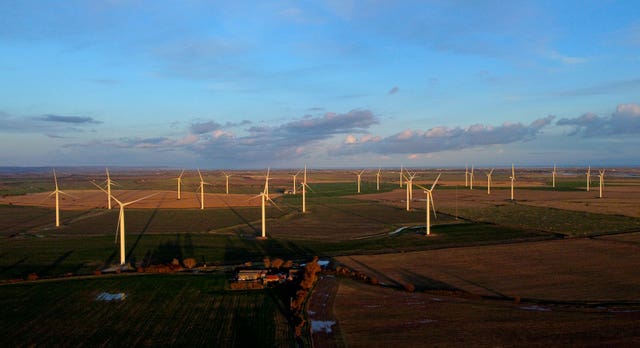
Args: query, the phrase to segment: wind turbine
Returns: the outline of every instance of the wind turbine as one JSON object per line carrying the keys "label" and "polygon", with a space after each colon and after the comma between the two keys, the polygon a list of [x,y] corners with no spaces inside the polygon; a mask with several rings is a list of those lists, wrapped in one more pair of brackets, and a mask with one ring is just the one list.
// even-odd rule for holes
{"label": "wind turbine", "polygon": [[[110,197],[118,203],[120,209],[119,212],[119,216],[118,225],[116,231],[116,243],[118,236],[118,231],[120,234],[120,266],[125,264],[125,216],[125,212],[124,208],[129,205],[133,204],[145,199],[149,198],[158,194],[159,193],[155,193],[132,201],[126,202],[122,202],[116,198],[112,196]],[[101,190],[106,193],[106,191],[101,187],[93,182],[92,183]]]}
{"label": "wind turbine", "polygon": [[177,199],[180,200],[181,198],[181,191],[182,177],[184,173],[184,169],[183,169],[178,177],[174,179],[177,180]]}
{"label": "wind turbine", "polygon": [[487,175],[487,194],[490,194],[491,192],[491,185],[492,179],[491,177],[494,170],[494,168],[492,168],[489,173],[485,174]]}
{"label": "wind turbine", "polygon": [[556,169],[556,165],[554,162],[554,165],[552,173],[552,187],[555,188],[556,186],[556,173],[557,175]]}
{"label": "wind turbine", "polygon": [[512,202],[514,199],[514,188],[516,179],[515,175],[515,171],[513,163],[512,164],[510,180],[511,184],[510,190],[511,198]]}
{"label": "wind turbine", "polygon": [[361,176],[365,170],[363,169],[362,171],[358,172],[354,172],[357,176],[357,193],[361,193]]}
{"label": "wind turbine", "polygon": [[381,168],[379,168],[378,172],[376,174],[376,183],[377,191],[379,191],[380,184]]}
{"label": "wind turbine", "polygon": [[223,172],[224,177],[225,175],[226,181],[226,195],[230,194],[229,193],[229,177],[232,175],[230,174],[225,173],[227,172]]}
{"label": "wind turbine", "polygon": [[433,199],[432,191],[434,190],[439,179],[441,175],[441,172],[435,180],[432,185],[430,189],[428,189],[417,184],[415,185],[424,190],[427,196],[426,203],[426,236],[430,235],[430,210],[433,209],[434,217],[438,218],[437,217],[435,209],[435,205]]}
{"label": "wind turbine", "polygon": [[599,178],[599,198],[603,198],[604,180],[605,169],[600,169],[599,172],[598,176]]}
{"label": "wind turbine", "polygon": [[471,172],[469,173],[470,185],[470,190],[473,190],[473,186],[474,172],[474,167],[472,164],[471,168]]}
{"label": "wind turbine", "polygon": [[[274,205],[274,206],[280,210],[280,209],[277,205],[268,195],[268,179],[265,183],[265,186],[262,192],[258,195],[253,198],[260,197],[261,197],[261,227],[262,231],[261,232],[261,236],[263,239],[266,238],[266,205],[267,201]],[[267,173],[267,178],[268,178],[268,174]]]}
{"label": "wind turbine", "polygon": [[56,173],[54,168],[53,173],[55,186],[55,190],[48,195],[45,199],[51,197],[51,196],[55,196],[55,202],[56,206],[55,207],[56,227],[60,227],[60,223],[59,202],[59,194],[63,194],[72,197],[74,197],[60,190],[58,185]]}
{"label": "wind turbine", "polygon": [[199,169],[197,169],[200,180],[199,188],[200,192],[201,199],[200,200],[200,209],[203,210],[204,208],[204,185],[210,185],[212,184],[203,181],[203,178]]}
{"label": "wind turbine", "polygon": [[108,204],[108,208],[109,210],[112,209],[111,198],[112,198],[111,191],[111,185],[117,185],[117,183],[111,180],[108,168],[106,168],[106,177],[107,175],[106,186],[107,188],[105,192],[107,193]]}
{"label": "wind turbine", "polygon": [[590,190],[591,175],[591,171],[590,164],[586,173],[587,184],[587,188],[586,191],[589,192]]}
{"label": "wind turbine", "polygon": [[416,174],[416,173],[411,174],[408,170],[406,173],[410,175],[406,176],[405,174],[406,186],[406,210],[409,211],[411,210],[410,205],[411,200],[412,202],[412,189],[413,185],[412,182]]}
{"label": "wind turbine", "polygon": [[293,193],[295,196],[296,192],[296,179],[298,175],[303,171],[300,170],[294,174],[291,175],[293,179]]}
{"label": "wind turbine", "polygon": [[403,186],[402,181],[403,183],[403,165],[401,165],[399,176],[399,185],[401,189]]}
{"label": "wind turbine", "polygon": [[468,181],[469,172],[468,169],[468,164],[465,164],[465,187],[468,187],[469,186]]}

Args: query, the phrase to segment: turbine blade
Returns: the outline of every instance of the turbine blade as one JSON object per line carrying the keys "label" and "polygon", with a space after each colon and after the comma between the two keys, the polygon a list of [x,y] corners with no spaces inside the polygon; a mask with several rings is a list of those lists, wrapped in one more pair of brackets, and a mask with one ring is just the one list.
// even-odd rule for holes
{"label": "turbine blade", "polygon": [[179,177],[179,179],[181,179],[183,175],[185,170],[183,169],[180,174]]}
{"label": "turbine blade", "polygon": [[[151,197],[156,195],[160,193],[157,192],[143,197],[130,202],[122,203],[122,207],[127,206]],[[114,198],[115,200],[115,197]]]}
{"label": "turbine blade", "polygon": [[272,204],[279,210],[282,212],[284,212],[270,197],[266,196],[266,199]]}
{"label": "turbine blade", "polygon": [[97,184],[96,185],[95,181],[90,181],[92,184],[102,191],[106,193],[108,192],[103,188]]}
{"label": "turbine blade", "polygon": [[439,173],[437,177],[431,187],[430,191],[434,191],[433,190],[435,187],[441,175],[441,173]]}
{"label": "turbine blade", "polygon": [[431,202],[431,206],[434,214],[434,218],[438,219],[437,218],[437,216],[435,208],[435,204],[433,198],[433,196],[431,192],[429,192],[428,197],[429,195],[428,200],[429,198]]}
{"label": "turbine blade", "polygon": [[121,217],[123,213],[122,208],[121,210],[118,219],[118,221],[116,229],[115,238],[114,243],[117,243],[118,239],[118,237],[120,229],[120,225]]}
{"label": "turbine blade", "polygon": [[425,187],[418,184],[413,183],[415,184],[412,185],[416,186],[421,189],[425,191],[427,191],[429,190]]}
{"label": "turbine blade", "polygon": [[197,171],[200,178],[201,183],[203,180],[200,170],[198,169]]}

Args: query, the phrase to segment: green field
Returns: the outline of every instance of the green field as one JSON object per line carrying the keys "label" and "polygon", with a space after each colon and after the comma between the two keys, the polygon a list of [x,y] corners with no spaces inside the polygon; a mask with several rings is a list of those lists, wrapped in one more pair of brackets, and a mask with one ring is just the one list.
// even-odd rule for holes
{"label": "green field", "polygon": [[[256,347],[295,347],[292,330],[283,311],[283,305],[271,291],[225,291],[226,281],[224,274],[213,274],[142,275],[103,277],[88,279],[66,279],[46,282],[0,285],[0,316],[4,319],[0,332],[0,343],[4,347],[55,346],[175,346]],[[126,300],[109,302],[95,300],[102,292],[126,294]]]}

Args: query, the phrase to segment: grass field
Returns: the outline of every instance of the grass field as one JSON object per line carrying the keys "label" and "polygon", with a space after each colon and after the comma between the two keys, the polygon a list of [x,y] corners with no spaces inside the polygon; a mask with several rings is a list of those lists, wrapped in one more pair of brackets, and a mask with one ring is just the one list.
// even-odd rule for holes
{"label": "grass field", "polygon": [[[0,344],[5,347],[51,346],[146,346],[287,347],[295,346],[292,330],[282,311],[283,306],[270,291],[229,292],[225,290],[226,282],[224,274],[172,275],[155,275],[104,277],[92,279],[72,279],[0,286],[0,316],[4,319],[0,332]],[[126,299],[118,302],[97,301],[96,297],[102,292],[126,294]]]}

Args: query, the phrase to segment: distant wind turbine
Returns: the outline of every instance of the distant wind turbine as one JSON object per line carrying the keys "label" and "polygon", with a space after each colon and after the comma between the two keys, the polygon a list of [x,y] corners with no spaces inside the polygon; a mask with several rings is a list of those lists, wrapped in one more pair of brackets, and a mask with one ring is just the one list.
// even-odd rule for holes
{"label": "distant wind turbine", "polygon": [[298,175],[303,171],[300,170],[294,174],[291,175],[293,180],[293,191],[292,191],[295,196],[296,192],[296,179]]}
{"label": "distant wind turbine", "polygon": [[399,185],[401,189],[403,186],[403,165],[401,165],[399,176]]}
{"label": "distant wind turbine", "polygon": [[419,187],[424,190],[427,196],[426,199],[426,236],[430,235],[430,210],[433,209],[434,217],[437,217],[432,193],[435,188],[438,181],[441,175],[440,173],[433,183],[430,189],[421,186],[416,184]]}
{"label": "distant wind turbine", "polygon": [[408,175],[405,175],[406,191],[406,210],[409,211],[411,210],[410,204],[413,199],[412,194],[413,183],[412,183],[416,173],[411,174],[409,171],[405,171]]}
{"label": "distant wind turbine", "polygon": [[489,173],[485,174],[487,175],[487,194],[489,194],[491,193],[491,189],[492,177],[491,177],[494,170],[494,168],[492,168]]}
{"label": "distant wind turbine", "polygon": [[109,210],[112,209],[111,198],[112,198],[111,191],[111,187],[112,185],[117,186],[117,183],[112,180],[111,180],[108,168],[106,168],[106,174],[107,178],[105,184],[106,182],[106,189],[108,204],[108,208]]}
{"label": "distant wind turbine", "polygon": [[587,187],[586,191],[588,192],[590,191],[591,175],[591,171],[590,164],[586,173]]}
{"label": "distant wind turbine", "polygon": [[[269,197],[267,192],[268,188],[268,181],[266,181],[265,186],[262,192],[258,195],[253,198],[260,197],[261,199],[261,227],[262,231],[261,232],[261,236],[262,238],[266,238],[266,203],[269,202],[274,205],[274,206],[280,210],[280,209],[274,201]],[[267,173],[267,177],[268,179],[268,175]]]}
{"label": "distant wind turbine", "polygon": [[180,200],[181,198],[181,193],[182,177],[184,173],[184,169],[183,169],[178,177],[174,179],[177,181],[177,199]]}
{"label": "distant wind turbine", "polygon": [[556,176],[557,174],[556,169],[556,165],[554,162],[554,165],[552,173],[552,187],[555,188],[556,186]]}
{"label": "distant wind turbine", "polygon": [[599,180],[599,198],[603,198],[604,183],[604,179],[605,169],[601,169],[600,171],[599,169],[599,176],[598,174]]}
{"label": "distant wind turbine", "polygon": [[205,203],[204,202],[204,185],[210,185],[212,184],[203,181],[203,178],[199,169],[197,170],[200,180],[199,186],[200,196],[200,209],[203,210],[204,210]]}
{"label": "distant wind turbine", "polygon": [[[119,216],[118,225],[116,231],[116,243],[118,238],[118,231],[120,234],[120,265],[124,265],[126,257],[125,252],[125,212],[124,208],[127,206],[151,197],[156,195],[158,193],[154,193],[132,201],[126,202],[122,202],[116,198],[112,196],[110,197],[118,203],[120,208],[119,212]],[[98,188],[106,193],[106,191],[101,187],[93,182],[92,183]]]}
{"label": "distant wind turbine", "polygon": [[468,164],[465,164],[465,187],[468,187],[469,186],[468,181],[469,172],[468,169]]}
{"label": "distant wind turbine", "polygon": [[360,172],[355,172],[353,173],[357,175],[357,193],[361,193],[361,176],[365,170],[361,170]]}
{"label": "distant wind turbine", "polygon": [[512,164],[510,180],[511,184],[510,191],[511,195],[511,199],[513,202],[514,198],[514,190],[516,178],[515,173],[514,165]]}
{"label": "distant wind turbine", "polygon": [[379,168],[378,172],[376,174],[376,183],[377,191],[381,190],[380,189],[380,180],[381,172],[381,168]]}
{"label": "distant wind turbine", "polygon": [[302,212],[306,214],[306,188],[311,189],[309,185],[307,183],[307,167],[305,163],[303,175],[302,190]]}
{"label": "distant wind turbine", "polygon": [[227,172],[223,172],[224,177],[225,175],[226,181],[226,195],[229,195],[229,177],[232,175],[230,174],[225,173]]}
{"label": "distant wind turbine", "polygon": [[263,191],[269,198],[269,191],[270,167],[269,167],[265,176],[265,186]]}
{"label": "distant wind turbine", "polygon": [[58,185],[56,173],[54,168],[53,173],[55,186],[55,190],[48,195],[45,199],[51,197],[51,196],[55,196],[55,219],[56,227],[60,227],[60,222],[59,201],[59,194],[63,194],[72,197],[74,197],[60,190]]}
{"label": "distant wind turbine", "polygon": [[474,171],[474,167],[472,164],[471,169],[471,170],[469,174],[470,188],[470,190],[473,190]]}

